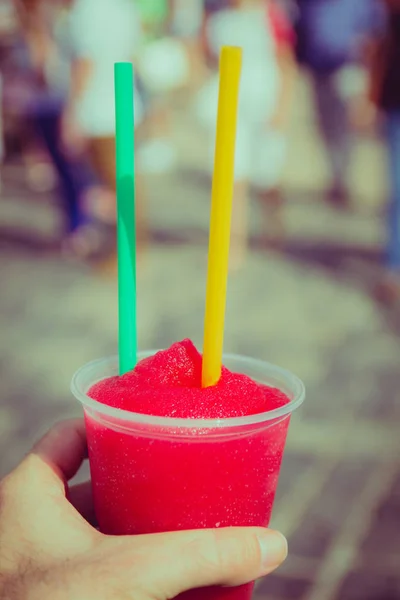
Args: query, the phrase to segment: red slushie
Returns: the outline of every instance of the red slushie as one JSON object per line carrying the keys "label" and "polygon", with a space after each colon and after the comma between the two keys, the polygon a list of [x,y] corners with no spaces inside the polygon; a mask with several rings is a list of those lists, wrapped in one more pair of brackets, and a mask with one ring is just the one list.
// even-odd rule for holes
{"label": "red slushie", "polygon": [[[108,534],[142,534],[177,530],[234,526],[267,526],[270,519],[291,412],[302,402],[304,395],[303,383],[289,373],[265,363],[241,357],[227,356],[221,378],[217,386],[201,389],[201,356],[190,341],[186,340],[139,362],[135,370],[118,377],[118,360],[92,362],[75,375],[73,392],[84,403],[95,508],[101,532]],[[191,599],[206,598],[212,600],[249,600],[254,584],[235,588],[211,588],[189,592],[184,596]]]}

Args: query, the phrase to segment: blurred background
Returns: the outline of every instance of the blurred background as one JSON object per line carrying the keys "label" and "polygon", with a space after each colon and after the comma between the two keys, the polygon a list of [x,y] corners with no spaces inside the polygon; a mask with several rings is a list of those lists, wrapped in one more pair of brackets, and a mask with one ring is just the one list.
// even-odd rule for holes
{"label": "blurred background", "polygon": [[244,54],[237,140],[234,210],[225,343],[226,350],[265,359],[294,371],[307,383],[307,402],[293,419],[273,521],[289,537],[291,555],[281,570],[258,584],[256,598],[267,600],[400,600],[398,515],[400,507],[400,232],[400,1],[394,0],[1,0],[0,7],[0,288],[0,477],[13,467],[43,431],[58,419],[81,414],[68,392],[73,371],[94,358],[117,353],[113,64],[120,59],[135,62],[135,117],[138,244],[138,303],[140,347],[162,348],[187,336],[201,346],[219,48],[225,43],[243,46]]}

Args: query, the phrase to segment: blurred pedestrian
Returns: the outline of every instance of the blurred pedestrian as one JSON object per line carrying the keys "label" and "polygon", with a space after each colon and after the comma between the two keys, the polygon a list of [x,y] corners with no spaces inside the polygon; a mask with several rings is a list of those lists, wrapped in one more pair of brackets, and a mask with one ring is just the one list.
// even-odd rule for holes
{"label": "blurred pedestrian", "polygon": [[[269,165],[275,170],[270,173],[269,186],[260,186],[260,194],[261,204],[264,214],[264,223],[265,241],[269,244],[279,245],[283,242],[285,234],[282,209],[283,205],[283,198],[281,186],[283,172],[285,164],[287,145],[287,133],[290,117],[296,68],[294,54],[296,37],[294,30],[285,8],[277,0],[267,1],[267,14],[275,43],[275,50],[279,71],[279,94],[274,114],[270,122],[271,142],[275,136],[275,143],[271,144]],[[273,164],[273,156],[275,156],[275,168]],[[267,160],[264,169],[268,170]]]}
{"label": "blurred pedestrian", "polygon": [[4,144],[4,138],[3,115],[3,78],[0,70],[0,193],[2,186],[2,177],[1,168],[3,163],[5,151]]}
{"label": "blurred pedestrian", "polygon": [[145,0],[138,0],[138,5],[147,33],[144,46],[141,51],[138,63],[138,73],[146,100],[146,141],[141,149],[139,159],[140,169],[147,173],[156,174],[168,172],[176,166],[177,154],[172,137],[173,128],[171,108],[177,94],[188,88],[191,77],[191,62],[194,58],[193,49],[189,41],[182,43],[182,38],[177,39],[177,34],[184,36],[184,32],[189,32],[188,39],[190,39],[193,28],[193,16],[190,7],[195,0],[184,3],[190,5],[183,24],[179,16],[174,0],[156,0],[152,3]]}
{"label": "blurred pedestrian", "polygon": [[331,185],[328,197],[337,206],[347,206],[349,202],[347,183],[347,171],[351,156],[353,138],[350,125],[349,112],[349,102],[351,98],[362,93],[365,82],[362,69],[362,56],[367,45],[382,25],[382,11],[379,5],[380,0],[297,0],[298,9],[297,34],[297,53],[300,63],[306,67],[311,77],[319,126],[327,151],[331,174]]}
{"label": "blurred pedestrian", "polygon": [[382,0],[382,4],[387,8],[387,25],[381,36],[377,37],[369,51],[370,65],[369,94],[364,98],[364,102],[358,107],[359,123],[366,126],[377,123],[380,115],[383,121],[383,131],[387,147],[390,188],[390,199],[387,220],[387,232],[388,238],[386,256],[386,271],[377,289],[378,298],[389,304],[400,301],[400,69],[400,0]]}
{"label": "blurred pedestrian", "polygon": [[7,53],[7,44],[3,44],[6,38],[11,37],[15,26],[13,6],[10,0],[1,3],[0,8],[0,193],[2,188],[2,167],[5,156],[5,130],[4,126],[5,106],[5,96],[4,92],[5,84],[5,80],[3,75],[4,67],[4,57]]}
{"label": "blurred pedestrian", "polygon": [[[136,61],[142,41],[142,32],[139,14],[133,2],[129,0],[71,0],[68,18],[68,30],[71,53],[73,57],[70,94],[63,121],[63,135],[65,143],[73,148],[82,145],[86,148],[100,182],[100,187],[91,193],[88,202],[91,209],[102,222],[114,229],[116,220],[115,119],[114,82],[114,63],[120,61]],[[137,172],[138,242],[142,241],[145,236],[143,197],[143,184]],[[139,127],[143,117],[142,104],[137,88],[134,95],[135,101],[135,128]]]}
{"label": "blurred pedestrian", "polygon": [[51,159],[59,179],[65,219],[65,242],[67,246],[74,245],[86,223],[86,218],[82,205],[83,196],[88,184],[86,171],[82,168],[82,162],[71,158],[63,146],[60,134],[62,116],[68,92],[69,78],[69,65],[57,38],[57,26],[60,7],[47,0],[15,0],[16,7],[25,44],[27,61],[27,84],[28,97],[24,99],[25,116],[33,123]]}
{"label": "blurred pedestrian", "polygon": [[[237,135],[236,142],[234,202],[232,229],[232,250],[231,265],[238,268],[243,262],[247,248],[248,226],[248,201],[250,184],[255,185],[264,208],[268,207],[272,196],[275,206],[285,157],[285,136],[284,129],[290,102],[290,80],[293,73],[293,50],[291,46],[291,37],[278,32],[277,13],[272,0],[231,0],[230,7],[210,13],[206,26],[206,39],[209,53],[216,64],[222,45],[237,45],[243,48],[243,60],[239,102]],[[214,133],[218,92],[218,77],[216,74],[200,93],[197,104],[198,115],[204,124]],[[268,220],[263,229],[268,228]]]}
{"label": "blurred pedestrian", "polygon": [[171,4],[170,29],[172,35],[178,38],[183,44],[188,57],[189,65],[189,73],[188,84],[191,89],[195,89],[201,82],[203,78],[203,66],[201,42],[201,33],[203,21],[203,0],[174,0],[170,0]]}

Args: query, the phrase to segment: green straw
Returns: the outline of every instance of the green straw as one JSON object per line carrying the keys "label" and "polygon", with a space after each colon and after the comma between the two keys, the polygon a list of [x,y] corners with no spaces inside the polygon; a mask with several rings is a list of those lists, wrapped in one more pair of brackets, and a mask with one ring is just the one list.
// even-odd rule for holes
{"label": "green straw", "polygon": [[114,72],[115,76],[116,132],[116,165],[117,189],[118,275],[119,315],[119,370],[121,375],[132,369],[136,365],[137,359],[136,283],[135,198],[134,155],[134,111],[133,82],[133,68],[131,63],[116,63]]}

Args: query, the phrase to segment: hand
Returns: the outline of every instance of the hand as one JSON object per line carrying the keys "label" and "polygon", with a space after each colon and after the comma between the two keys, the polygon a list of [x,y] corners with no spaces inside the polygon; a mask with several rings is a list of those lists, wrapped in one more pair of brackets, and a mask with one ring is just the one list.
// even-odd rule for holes
{"label": "hand", "polygon": [[202,530],[148,535],[115,537],[102,535],[90,524],[94,518],[89,485],[68,488],[67,482],[76,473],[87,454],[85,433],[83,421],[69,421],[60,424],[51,430],[13,472],[0,482],[0,597],[9,600],[115,600],[119,599],[152,600],[168,600],[189,589],[211,585],[233,586],[249,582],[274,570],[287,557],[286,541],[279,533],[260,528],[229,528],[214,530]]}

